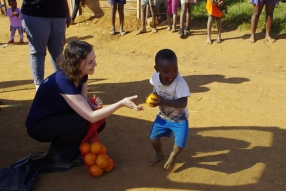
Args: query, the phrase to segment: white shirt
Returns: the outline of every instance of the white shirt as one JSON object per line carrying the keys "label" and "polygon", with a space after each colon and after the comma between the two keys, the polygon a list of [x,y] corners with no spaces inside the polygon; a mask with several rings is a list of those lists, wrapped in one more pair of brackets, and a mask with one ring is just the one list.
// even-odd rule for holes
{"label": "white shirt", "polygon": [[[190,91],[187,83],[178,73],[178,75],[170,85],[163,85],[160,80],[159,75],[159,73],[155,72],[150,79],[150,83],[154,86],[155,89],[157,94],[165,99],[171,100],[175,100],[184,97],[189,97],[190,95]],[[187,107],[185,108],[179,108],[166,106],[162,105],[164,106],[159,106],[159,110],[158,115],[165,119],[168,119],[174,121],[180,121],[188,119],[189,116]]]}

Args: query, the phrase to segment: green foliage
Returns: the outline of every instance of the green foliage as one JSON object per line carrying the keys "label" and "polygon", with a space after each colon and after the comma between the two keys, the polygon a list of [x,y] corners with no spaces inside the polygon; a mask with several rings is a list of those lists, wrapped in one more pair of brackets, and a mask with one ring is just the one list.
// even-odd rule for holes
{"label": "green foliage", "polygon": [[[228,8],[228,13],[224,13],[222,20],[223,28],[234,30],[238,29],[241,30],[249,30],[251,26],[251,20],[253,9],[253,4],[250,3],[249,0],[226,0],[226,4]],[[277,34],[286,33],[286,3],[281,2],[275,7],[274,11],[274,15],[272,27],[272,32]],[[201,23],[204,22],[206,27],[207,17],[207,12],[205,8],[206,0],[199,0],[198,4],[193,5],[192,10],[192,21]],[[265,7],[264,7],[260,16],[257,28],[257,31],[265,31]],[[216,25],[216,22],[213,22],[214,26]],[[179,12],[180,14],[180,9]]]}

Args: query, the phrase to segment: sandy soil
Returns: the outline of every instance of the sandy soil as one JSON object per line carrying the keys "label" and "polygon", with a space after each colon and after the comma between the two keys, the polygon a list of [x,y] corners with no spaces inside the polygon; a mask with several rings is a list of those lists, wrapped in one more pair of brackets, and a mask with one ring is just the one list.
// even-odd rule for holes
{"label": "sandy soil", "polygon": [[[141,24],[134,16],[127,17],[125,28],[128,32],[125,36],[110,35],[110,18],[106,16],[101,18],[90,18],[78,17],[76,21],[81,22],[67,29],[67,43],[76,39],[84,40],[94,45],[98,63],[95,74],[90,77],[89,84],[90,97],[94,92],[108,105],[125,97],[137,94],[139,103],[146,107],[142,113],[123,108],[119,110],[107,119],[107,127],[100,135],[101,142],[106,145],[108,154],[118,165],[113,171],[98,178],[90,178],[84,165],[73,168],[69,171],[57,173],[39,173],[34,183],[34,190],[39,191],[61,190],[133,191],[201,190],[210,191],[221,191],[286,190],[285,140],[286,136],[286,96],[285,49],[286,34],[273,36],[278,40],[274,43],[263,40],[263,33],[259,33],[259,39],[255,44],[247,42],[249,31],[223,31],[222,36],[223,42],[219,44],[215,42],[211,45],[206,45],[206,23],[193,23],[190,36],[180,39],[177,34],[165,31],[166,26],[162,23],[157,34],[146,33],[141,35],[135,35]],[[164,48],[169,48],[175,51],[178,57],[180,73],[188,83],[192,94],[188,102],[190,114],[190,130],[186,148],[176,161],[174,169],[166,171],[163,167],[165,160],[153,166],[148,166],[147,161],[155,154],[147,137],[158,108],[150,108],[144,102],[145,96],[151,92],[152,88],[148,81],[154,70],[154,57],[157,51]],[[24,123],[35,92],[29,65],[29,52],[27,43],[22,45],[17,43],[5,46],[9,39],[9,20],[5,17],[0,15],[0,41],[2,45],[0,49],[1,62],[0,79],[0,98],[2,102],[0,114],[0,169],[7,167],[16,161],[34,152],[47,151],[49,144],[36,142],[27,135]],[[167,156],[172,149],[174,137],[162,140],[164,152]],[[53,71],[47,55],[45,75],[50,75]],[[216,39],[215,31],[211,38]]]}

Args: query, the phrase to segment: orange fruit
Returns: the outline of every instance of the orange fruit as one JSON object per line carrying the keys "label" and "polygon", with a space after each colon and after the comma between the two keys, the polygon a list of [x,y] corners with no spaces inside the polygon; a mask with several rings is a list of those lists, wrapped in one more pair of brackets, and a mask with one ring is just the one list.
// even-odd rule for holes
{"label": "orange fruit", "polygon": [[107,153],[106,147],[102,144],[101,148],[99,152],[99,154],[103,153]]}
{"label": "orange fruit", "polygon": [[100,168],[104,168],[108,166],[109,164],[109,158],[107,154],[101,153],[103,154],[98,154],[96,160],[96,165],[100,167]]}
{"label": "orange fruit", "polygon": [[84,161],[87,165],[91,166],[95,164],[96,160],[96,158],[97,158],[95,154],[91,152],[90,152],[84,155]]}
{"label": "orange fruit", "polygon": [[95,154],[98,154],[102,146],[102,144],[98,142],[93,142],[95,143],[92,143],[90,147],[90,151]]}
{"label": "orange fruit", "polygon": [[110,172],[112,169],[113,171],[114,166],[114,163],[112,159],[110,157],[109,159],[109,165],[103,169],[105,170],[103,171]]}
{"label": "orange fruit", "polygon": [[102,175],[104,171],[104,170],[96,165],[92,165],[89,169],[91,175],[97,177]]}
{"label": "orange fruit", "polygon": [[158,95],[154,93],[152,93],[148,95],[146,99],[147,106],[148,105],[151,107],[153,107],[151,104],[155,101],[151,99],[153,99],[157,100],[158,99]]}
{"label": "orange fruit", "polygon": [[79,151],[80,149],[80,152],[85,154],[89,152],[90,150],[90,145],[87,143],[82,143],[80,146]]}

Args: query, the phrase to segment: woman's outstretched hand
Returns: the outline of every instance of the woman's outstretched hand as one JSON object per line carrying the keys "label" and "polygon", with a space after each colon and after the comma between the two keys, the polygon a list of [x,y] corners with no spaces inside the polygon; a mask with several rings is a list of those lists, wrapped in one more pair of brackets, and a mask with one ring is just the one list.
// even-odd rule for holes
{"label": "woman's outstretched hand", "polygon": [[136,94],[135,96],[127,97],[122,100],[121,99],[121,104],[122,102],[123,106],[139,111],[140,111],[144,109],[143,106],[138,106],[137,102],[136,104],[136,98],[138,97]]}

